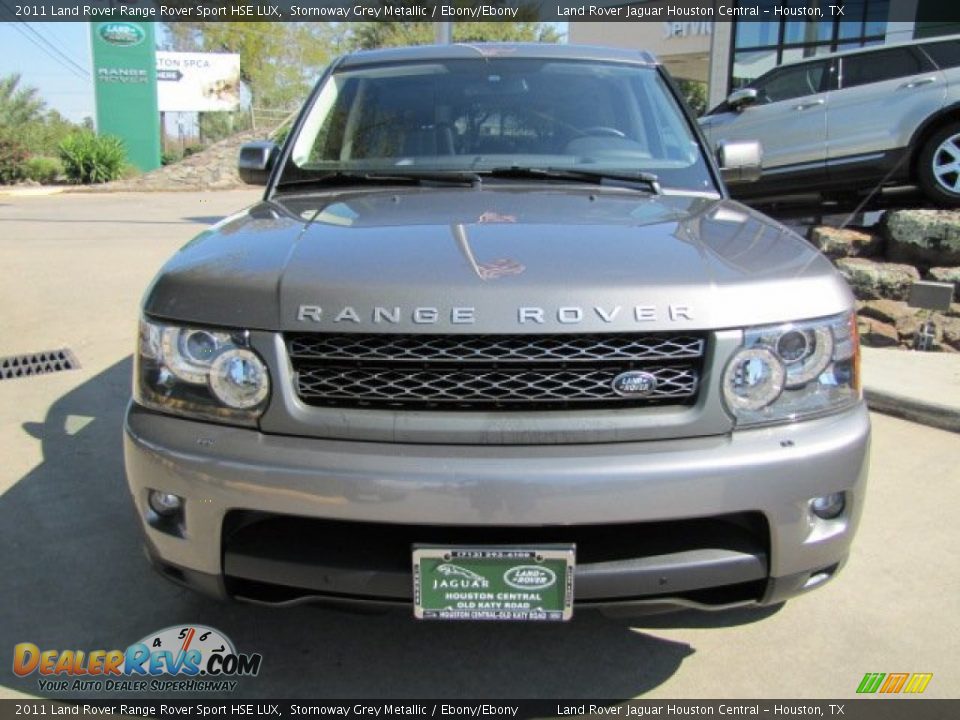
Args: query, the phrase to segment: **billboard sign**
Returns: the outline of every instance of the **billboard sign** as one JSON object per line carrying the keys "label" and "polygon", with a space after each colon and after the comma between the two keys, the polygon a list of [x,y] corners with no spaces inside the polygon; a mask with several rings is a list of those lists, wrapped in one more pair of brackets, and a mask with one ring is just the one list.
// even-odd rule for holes
{"label": "billboard sign", "polygon": [[237,110],[240,106],[240,55],[225,53],[203,53],[158,51],[156,55],[157,65],[158,104],[160,112],[208,112]]}

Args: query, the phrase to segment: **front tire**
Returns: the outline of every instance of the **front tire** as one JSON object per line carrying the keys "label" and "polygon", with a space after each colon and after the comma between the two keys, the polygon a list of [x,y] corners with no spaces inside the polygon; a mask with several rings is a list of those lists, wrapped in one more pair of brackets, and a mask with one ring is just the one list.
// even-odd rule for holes
{"label": "front tire", "polygon": [[946,207],[960,207],[960,123],[951,123],[938,130],[927,140],[920,153],[916,170],[918,184],[928,198],[938,205]]}

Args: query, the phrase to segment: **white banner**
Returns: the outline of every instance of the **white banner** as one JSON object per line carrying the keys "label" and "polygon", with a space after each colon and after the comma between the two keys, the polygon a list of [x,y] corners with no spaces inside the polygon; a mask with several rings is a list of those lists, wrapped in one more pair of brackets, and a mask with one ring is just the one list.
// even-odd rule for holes
{"label": "white banner", "polygon": [[240,55],[224,53],[197,53],[156,51],[157,69],[158,104],[160,112],[204,112],[237,110],[240,106]]}

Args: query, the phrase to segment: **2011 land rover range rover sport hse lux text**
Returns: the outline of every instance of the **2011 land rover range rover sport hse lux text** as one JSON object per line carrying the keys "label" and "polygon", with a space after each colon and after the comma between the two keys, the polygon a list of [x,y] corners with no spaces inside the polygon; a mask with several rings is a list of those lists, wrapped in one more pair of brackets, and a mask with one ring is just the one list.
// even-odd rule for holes
{"label": "2011 land rover range rover sport hse lux text", "polygon": [[547,45],[454,45],[362,52],[336,60],[317,84],[281,149],[265,141],[244,146],[239,159],[244,179],[267,184],[264,199],[197,236],[165,265],[146,294],[140,323],[133,396],[125,421],[126,470],[152,562],[166,577],[212,595],[276,604],[317,601],[411,607],[420,618],[552,620],[590,606],[616,612],[772,604],[823,584],[845,562],[863,505],[870,427],[860,388],[857,334],[850,291],[825,258],[783,226],[729,199],[721,175],[745,181],[758,174],[761,149],[746,142],[721,147],[714,160],[667,74],[647,53]]}

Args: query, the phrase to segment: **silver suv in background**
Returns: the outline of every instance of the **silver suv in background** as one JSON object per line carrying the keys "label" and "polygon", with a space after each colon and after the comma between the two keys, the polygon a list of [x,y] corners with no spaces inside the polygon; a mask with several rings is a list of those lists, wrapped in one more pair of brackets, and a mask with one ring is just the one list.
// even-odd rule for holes
{"label": "silver suv in background", "polygon": [[779,66],[743,88],[737,90],[699,121],[711,143],[749,139],[761,141],[765,152],[761,182],[734,187],[733,193],[740,198],[756,198],[795,193],[818,192],[832,193],[866,192],[881,184],[916,183],[933,202],[946,206],[960,206],[960,35],[944,38],[852,51]]}

